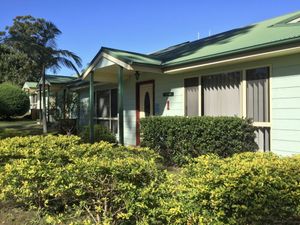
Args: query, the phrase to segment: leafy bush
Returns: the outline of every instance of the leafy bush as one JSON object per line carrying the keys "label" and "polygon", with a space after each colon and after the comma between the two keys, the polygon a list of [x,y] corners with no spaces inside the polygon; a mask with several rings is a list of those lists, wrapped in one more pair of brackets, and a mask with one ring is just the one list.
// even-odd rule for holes
{"label": "leafy bush", "polygon": [[[94,126],[94,141],[96,142],[105,141],[111,143],[118,143],[114,134],[110,132],[110,130],[105,127],[101,125],[98,124]],[[90,137],[90,130],[89,126],[85,126],[80,133],[80,136],[85,143],[89,143]]]}
{"label": "leafy bush", "polygon": [[[225,159],[222,159],[214,155],[201,156],[185,167],[182,172],[180,178],[169,177],[168,181],[161,186],[160,193],[165,193],[160,206],[161,212],[155,218],[163,218],[164,224],[204,224],[219,225],[223,224],[250,225],[283,224],[298,224],[300,221],[300,166],[300,157],[281,158],[272,154],[256,153],[241,153]],[[170,190],[169,194],[166,190]]]}
{"label": "leafy bush", "polygon": [[155,152],[148,149],[116,146],[103,142],[92,144],[80,144],[80,138],[75,136],[32,136],[34,137],[11,138],[0,140],[0,203],[10,202],[31,210],[37,209],[47,214],[43,219],[44,223],[55,224],[134,224],[145,225],[149,224],[170,225],[182,224],[241,225],[288,224],[297,224],[300,214],[300,156],[286,158],[264,153],[241,153],[225,159],[215,155],[207,155],[196,158],[176,173],[166,175],[157,162],[160,158]]}
{"label": "leafy bush", "polygon": [[49,214],[68,213],[73,210],[87,215],[91,214],[100,221],[112,222],[110,224],[133,224],[133,221],[140,221],[154,205],[147,193],[157,189],[158,185],[164,180],[164,173],[158,169],[156,162],[158,155],[151,150],[126,147],[117,147],[105,142],[94,144],[80,144],[80,138],[73,136],[31,136],[33,137],[11,138],[0,140],[0,201],[13,201],[21,206],[33,209],[41,208]]}
{"label": "leafy bush", "polygon": [[7,83],[2,83],[4,84],[0,84],[0,117],[5,118],[20,116],[24,115],[29,109],[30,105],[30,101],[28,95],[17,86]]}
{"label": "leafy bush", "polygon": [[182,164],[186,162],[188,158],[195,157],[209,153],[213,153],[223,157],[227,157],[239,152],[252,151],[257,150],[257,145],[254,140],[255,140],[254,128],[251,124],[250,120],[243,119],[236,117],[208,117],[194,117],[190,118],[182,117],[149,117],[141,120],[141,126],[142,140],[141,145],[156,150],[164,159],[167,164]]}

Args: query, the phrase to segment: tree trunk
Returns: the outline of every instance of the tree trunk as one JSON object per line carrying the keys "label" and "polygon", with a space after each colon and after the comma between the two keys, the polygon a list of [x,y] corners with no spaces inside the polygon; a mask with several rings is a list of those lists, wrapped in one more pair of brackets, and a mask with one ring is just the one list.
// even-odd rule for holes
{"label": "tree trunk", "polygon": [[42,71],[42,83],[43,105],[42,109],[43,129],[43,134],[47,134],[47,115],[46,111],[47,113],[46,106],[46,93],[45,88],[46,90],[45,85],[46,87],[45,80],[45,66],[43,66]]}

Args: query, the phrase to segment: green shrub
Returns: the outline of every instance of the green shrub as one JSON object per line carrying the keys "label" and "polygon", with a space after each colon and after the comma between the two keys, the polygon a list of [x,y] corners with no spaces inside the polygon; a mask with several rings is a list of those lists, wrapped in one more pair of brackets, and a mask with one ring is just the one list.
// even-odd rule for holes
{"label": "green shrub", "polygon": [[[300,157],[281,158],[272,154],[256,153],[241,153],[225,159],[213,155],[201,156],[185,167],[182,172],[180,178],[169,177],[169,180],[161,186],[160,193],[165,193],[160,205],[161,213],[154,216],[157,218],[163,218],[164,224],[200,224],[223,225],[227,224],[244,225],[298,224],[300,221]],[[166,190],[170,190],[169,194]]]}
{"label": "green shrub", "polygon": [[4,84],[0,84],[0,117],[5,118],[20,116],[24,115],[29,110],[30,104],[29,96],[17,86],[7,83],[2,83]]}
{"label": "green shrub", "polygon": [[105,142],[93,144],[80,144],[80,138],[73,136],[31,136],[33,137],[11,138],[0,140],[0,201],[12,201],[24,207],[31,208],[41,208],[50,215],[62,213],[67,215],[75,210],[77,214],[80,212],[87,216],[91,214],[103,221],[113,221],[113,224],[132,224],[136,221],[141,221],[150,209],[154,208],[154,204],[148,194],[152,190],[156,190],[158,185],[164,180],[164,174],[157,166],[158,155],[151,150],[128,147],[117,147]]}
{"label": "green shrub", "polygon": [[[118,143],[114,134],[110,132],[110,130],[105,127],[101,125],[98,124],[94,126],[94,141],[96,142],[105,141],[111,143]],[[90,130],[89,126],[85,126],[80,133],[80,136],[85,143],[89,143],[90,139]]]}
{"label": "green shrub", "polygon": [[195,157],[209,153],[213,153],[223,157],[227,157],[239,152],[252,151],[257,150],[257,145],[254,140],[255,140],[254,128],[251,124],[250,120],[243,119],[236,117],[203,117],[194,117],[190,118],[184,117],[149,117],[141,120],[141,126],[142,140],[141,145],[156,150],[164,159],[167,164],[184,164],[188,158]]}

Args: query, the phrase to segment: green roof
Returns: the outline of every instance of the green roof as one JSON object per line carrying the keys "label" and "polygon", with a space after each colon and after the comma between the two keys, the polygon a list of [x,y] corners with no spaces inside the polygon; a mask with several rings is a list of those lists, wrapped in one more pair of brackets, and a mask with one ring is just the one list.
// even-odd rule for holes
{"label": "green roof", "polygon": [[46,77],[45,77],[47,81],[51,84],[64,84],[74,80],[78,78],[76,77],[71,76],[55,75],[46,75]]}
{"label": "green roof", "polygon": [[27,87],[25,88],[30,88],[34,89],[37,88],[38,83],[36,82],[25,82],[23,86],[23,88]]}
{"label": "green roof", "polygon": [[102,48],[100,51],[104,52],[128,64],[143,64],[149,66],[156,66],[165,67],[182,64],[207,60],[212,60],[219,57],[228,56],[235,54],[253,51],[295,43],[300,43],[300,23],[287,23],[300,17],[300,11],[297,12],[278,17],[244,27],[235,29],[198,40],[190,42],[185,42],[156,52],[151,54],[144,54],[108,48]]}
{"label": "green roof", "polygon": [[102,48],[102,51],[128,64],[136,63],[139,64],[145,64],[157,66],[161,65],[161,60],[157,59],[156,58],[156,57],[144,54],[132,52],[121,50],[109,48],[104,48],[106,47]]}

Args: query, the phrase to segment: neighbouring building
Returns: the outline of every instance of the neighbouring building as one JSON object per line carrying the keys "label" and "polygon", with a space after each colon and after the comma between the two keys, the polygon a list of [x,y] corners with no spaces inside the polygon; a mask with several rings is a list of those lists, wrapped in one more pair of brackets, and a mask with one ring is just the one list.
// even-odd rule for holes
{"label": "neighbouring building", "polygon": [[26,115],[30,115],[33,120],[36,120],[38,117],[39,113],[38,104],[38,93],[37,89],[38,83],[36,82],[25,82],[22,88],[22,90],[26,92],[28,94],[30,102],[30,106],[29,110]]}

